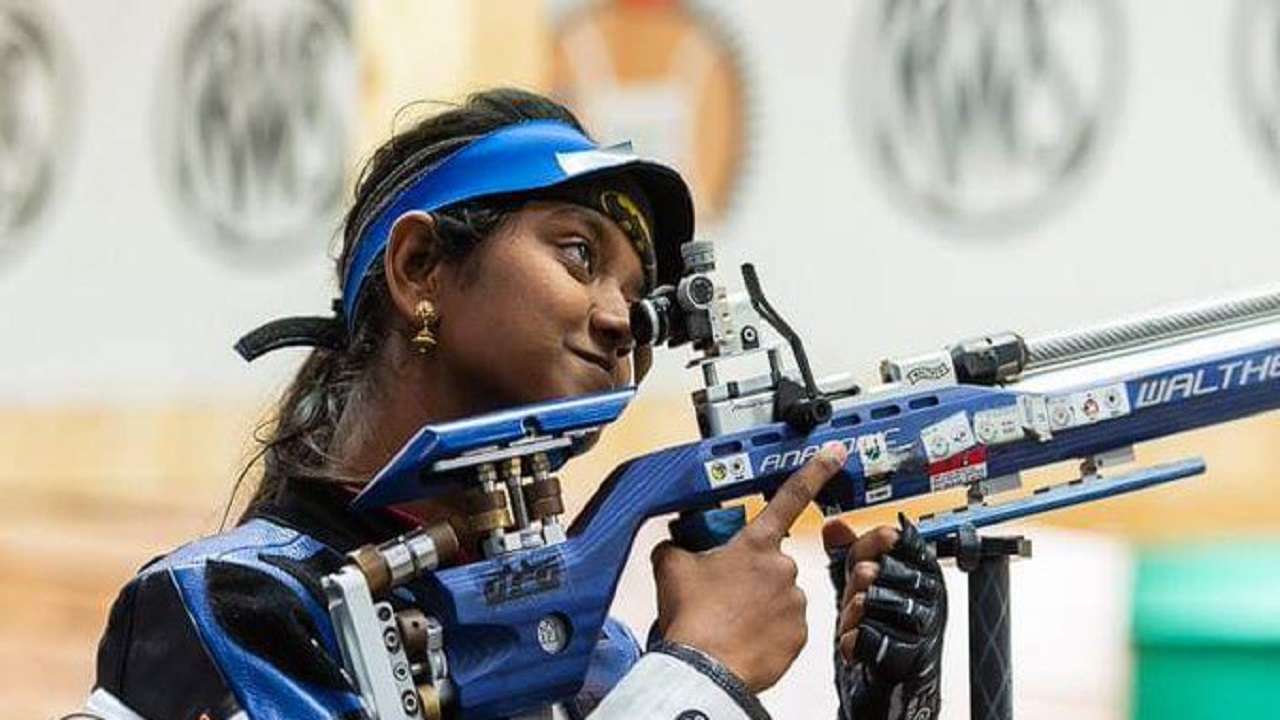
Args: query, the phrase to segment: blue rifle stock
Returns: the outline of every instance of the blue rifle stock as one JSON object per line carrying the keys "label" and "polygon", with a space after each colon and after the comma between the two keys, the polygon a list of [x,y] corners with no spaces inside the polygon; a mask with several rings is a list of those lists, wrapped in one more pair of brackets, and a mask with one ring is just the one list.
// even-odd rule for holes
{"label": "blue rifle stock", "polygon": [[[825,442],[838,441],[850,448],[848,463],[818,497],[825,514],[834,514],[956,488],[968,489],[966,506],[920,519],[921,531],[932,541],[955,533],[965,525],[980,527],[1132,491],[1202,473],[1206,466],[1198,457],[1117,474],[1108,467],[1137,443],[1241,418],[1280,406],[1280,334],[1251,342],[1248,333],[1276,317],[1271,308],[1237,313],[1239,322],[1188,324],[1178,332],[1154,331],[1134,342],[1069,349],[1000,336],[882,367],[890,383],[876,390],[831,392],[828,409],[799,422],[780,420],[778,381],[783,376],[771,355],[771,420],[743,423],[740,416],[715,414],[719,378],[706,370],[708,390],[694,397],[705,438],[630,459],[612,472],[566,531],[556,531],[559,519],[545,516],[533,531],[496,530],[486,559],[415,575],[405,586],[440,625],[444,670],[429,678],[452,717],[483,719],[512,716],[571,697],[579,688],[637,532],[645,521],[658,515],[714,509],[723,502],[772,492]],[[633,395],[630,389],[521,408],[422,429],[355,501],[360,508],[424,499],[474,481],[478,468],[488,467],[489,488],[503,489],[491,467],[519,458],[539,457],[535,474],[545,478],[581,449],[589,435],[616,419]],[[1082,460],[1082,478],[997,505],[990,496],[1017,486],[1020,472],[1066,460]],[[1157,343],[1194,350],[1190,355],[1161,364],[1100,374],[1107,357],[1148,349]],[[351,664],[387,662],[347,648],[360,640],[357,630],[343,631],[345,662],[362,681],[361,693],[384,717],[419,717],[384,710],[369,687],[377,673]],[[1037,384],[1034,372],[1054,365],[1081,376],[1077,381]],[[353,622],[341,612],[348,597],[327,581],[336,624]],[[1209,330],[1235,333],[1235,345],[1202,336]],[[817,383],[793,381],[801,400]]]}

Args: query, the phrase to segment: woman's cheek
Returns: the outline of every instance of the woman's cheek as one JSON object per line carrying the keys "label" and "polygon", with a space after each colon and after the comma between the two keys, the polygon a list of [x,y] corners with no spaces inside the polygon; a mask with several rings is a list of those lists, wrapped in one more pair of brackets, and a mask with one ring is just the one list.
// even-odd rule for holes
{"label": "woman's cheek", "polygon": [[590,298],[588,287],[572,275],[552,249],[516,237],[509,245],[493,248],[497,251],[488,263],[483,280],[470,288],[465,304],[469,309],[468,323],[477,334],[467,339],[483,357],[474,357],[476,362],[487,366],[492,375],[491,380],[504,387],[509,395],[531,401],[579,393],[583,372],[566,346],[573,344],[583,346],[591,342],[588,329]]}
{"label": "woman's cheek", "polygon": [[556,328],[550,325],[545,314],[538,312],[536,305],[523,307],[506,312],[489,314],[480,337],[475,338],[475,362],[486,367],[492,381],[504,386],[508,395],[521,401],[543,400],[564,394],[565,373],[562,337]]}

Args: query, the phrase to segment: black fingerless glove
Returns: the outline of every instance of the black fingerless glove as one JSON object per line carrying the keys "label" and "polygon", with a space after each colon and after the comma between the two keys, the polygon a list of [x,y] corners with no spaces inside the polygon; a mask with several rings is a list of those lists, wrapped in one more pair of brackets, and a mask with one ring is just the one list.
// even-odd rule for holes
{"label": "black fingerless glove", "polygon": [[[838,637],[835,650],[836,682],[843,720],[927,720],[939,716],[941,657],[947,614],[946,590],[938,560],[915,526],[900,514],[901,538],[894,548],[880,559],[881,567],[878,577],[866,593],[864,617],[859,625],[852,663],[840,657]],[[847,573],[847,551],[833,553],[829,570],[837,592],[837,607],[842,604]]]}

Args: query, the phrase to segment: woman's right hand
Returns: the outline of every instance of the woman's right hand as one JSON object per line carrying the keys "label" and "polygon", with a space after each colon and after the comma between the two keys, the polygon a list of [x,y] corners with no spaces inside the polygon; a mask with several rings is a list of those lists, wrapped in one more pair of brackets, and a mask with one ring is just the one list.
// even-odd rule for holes
{"label": "woman's right hand", "polygon": [[689,553],[668,541],[656,546],[652,558],[658,594],[658,630],[664,640],[688,645],[715,658],[735,674],[755,693],[775,684],[799,654],[807,639],[806,597],[796,583],[798,568],[794,560],[781,551],[781,540],[822,487],[843,467],[848,453],[840,443],[829,443],[784,483],[761,513],[727,544],[705,553]]}

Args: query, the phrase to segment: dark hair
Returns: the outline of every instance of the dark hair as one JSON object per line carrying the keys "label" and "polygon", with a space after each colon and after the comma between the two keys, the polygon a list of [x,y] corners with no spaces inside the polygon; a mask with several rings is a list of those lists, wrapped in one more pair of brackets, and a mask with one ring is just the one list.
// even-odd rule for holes
{"label": "dark hair", "polygon": [[[372,362],[388,336],[390,303],[384,275],[375,271],[367,280],[352,334],[342,349],[314,348],[282,395],[273,419],[267,422],[255,438],[262,446],[237,479],[236,488],[259,456],[263,461],[263,474],[241,520],[277,497],[291,480],[326,481],[356,480],[337,476],[330,451],[338,424],[353,397],[378,391],[370,385]],[[379,147],[362,169],[342,227],[343,244],[335,268],[340,285],[364,227],[426,168],[473,139],[510,124],[539,119],[561,120],[582,131],[581,125],[568,109],[547,97],[519,89],[497,88],[471,94],[460,104],[420,120]],[[480,199],[435,212],[441,260],[461,260],[517,207],[510,199]]]}

